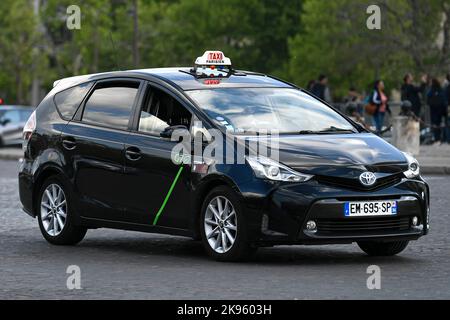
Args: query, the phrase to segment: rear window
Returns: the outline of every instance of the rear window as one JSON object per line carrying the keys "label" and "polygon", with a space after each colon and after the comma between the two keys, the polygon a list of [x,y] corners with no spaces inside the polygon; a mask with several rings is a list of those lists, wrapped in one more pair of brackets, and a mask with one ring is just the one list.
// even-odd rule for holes
{"label": "rear window", "polygon": [[82,121],[94,124],[97,124],[117,129],[127,129],[132,110],[138,91],[139,83],[129,83],[125,85],[117,84],[109,86],[96,88],[86,102],[83,114]]}
{"label": "rear window", "polygon": [[67,120],[72,120],[72,119],[85,96],[92,86],[94,82],[89,82],[65,90],[60,92],[55,95],[54,100],[58,110],[62,117]]}

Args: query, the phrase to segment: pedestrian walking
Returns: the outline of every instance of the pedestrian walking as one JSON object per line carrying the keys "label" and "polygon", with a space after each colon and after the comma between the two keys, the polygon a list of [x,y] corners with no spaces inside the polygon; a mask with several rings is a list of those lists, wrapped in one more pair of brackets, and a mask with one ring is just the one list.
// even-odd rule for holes
{"label": "pedestrian walking", "polygon": [[434,135],[434,144],[442,144],[442,120],[447,121],[448,117],[448,111],[447,113],[448,105],[447,98],[445,92],[441,86],[440,82],[437,78],[433,78],[431,87],[427,95],[427,100],[430,110],[431,122]]}
{"label": "pedestrian walking", "polygon": [[408,73],[409,74],[406,74],[403,80],[404,82],[402,86],[401,87],[401,100],[404,101],[409,101],[411,104],[412,112],[418,117],[420,117],[421,113],[421,107],[422,103],[421,102],[420,93],[422,89],[421,86],[415,86],[413,83],[414,80],[412,74]]}
{"label": "pedestrian walking", "polygon": [[371,101],[376,107],[375,111],[373,115],[373,120],[376,131],[377,134],[381,134],[384,122],[386,112],[390,113],[388,102],[388,97],[385,93],[385,86],[383,80],[377,80],[374,84],[374,89],[371,95]]}
{"label": "pedestrian walking", "polygon": [[317,97],[329,103],[332,103],[332,100],[329,87],[328,86],[328,78],[327,76],[322,74],[323,75],[320,75],[317,82],[313,85],[312,89],[312,93]]}

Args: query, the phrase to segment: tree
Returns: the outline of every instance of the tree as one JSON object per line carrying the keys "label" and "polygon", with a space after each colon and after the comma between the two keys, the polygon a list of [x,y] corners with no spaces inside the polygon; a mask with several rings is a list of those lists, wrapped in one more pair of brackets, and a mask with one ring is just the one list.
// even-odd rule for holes
{"label": "tree", "polygon": [[448,31],[442,48],[438,46],[438,37],[443,28],[448,30],[448,19],[442,24],[446,15],[443,9],[448,7],[449,0],[387,0],[373,1],[381,7],[382,30],[370,30],[366,28],[368,2],[361,0],[337,0],[332,2],[320,0],[305,0],[302,18],[304,30],[290,40],[290,79],[303,85],[309,80],[316,78],[319,73],[329,73],[337,96],[343,95],[349,86],[356,86],[362,90],[377,77],[383,78],[389,86],[397,86],[404,73],[411,72],[419,73],[428,71],[433,72],[443,71],[449,56],[444,53],[448,48]]}
{"label": "tree", "polygon": [[[301,0],[290,0],[286,1],[266,0],[262,1],[254,0],[241,1],[237,0],[219,1],[197,0],[180,0],[169,5],[161,3],[154,4],[152,14],[146,15],[147,23],[143,23],[143,38],[142,43],[146,60],[152,65],[168,66],[172,65],[192,65],[194,59],[208,49],[221,49],[239,68],[265,72],[272,72],[282,75],[288,60],[288,38],[296,34],[300,29]],[[161,14],[156,13],[161,9]]]}
{"label": "tree", "polygon": [[28,94],[27,90],[31,83],[31,75],[30,70],[33,57],[33,48],[42,40],[37,30],[37,25],[33,10],[30,1],[26,0],[2,0],[0,3],[0,11],[5,13],[0,21],[0,63],[2,67],[0,70],[0,92],[3,91],[4,95],[8,102],[20,104],[26,103],[28,99]]}

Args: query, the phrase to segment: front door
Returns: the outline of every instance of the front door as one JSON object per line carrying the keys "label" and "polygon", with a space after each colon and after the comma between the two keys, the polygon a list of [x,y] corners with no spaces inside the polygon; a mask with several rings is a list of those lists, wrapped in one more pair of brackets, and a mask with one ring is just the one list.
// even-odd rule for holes
{"label": "front door", "polygon": [[177,143],[160,137],[160,133],[169,126],[184,125],[189,129],[192,115],[185,107],[180,100],[164,89],[148,85],[141,105],[135,130],[127,139],[125,149],[126,158],[125,167],[125,187],[130,190],[127,205],[126,215],[129,221],[152,225],[183,229],[188,229],[190,202],[189,191],[190,165],[183,166],[174,163],[171,158],[172,150]]}

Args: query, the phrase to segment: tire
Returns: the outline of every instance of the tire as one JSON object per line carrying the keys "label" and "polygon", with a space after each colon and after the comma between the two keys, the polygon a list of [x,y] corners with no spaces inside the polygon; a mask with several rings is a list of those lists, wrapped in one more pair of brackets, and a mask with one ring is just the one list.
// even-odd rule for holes
{"label": "tire", "polygon": [[404,250],[408,246],[409,241],[405,241],[383,242],[372,242],[358,242],[358,246],[367,254],[370,256],[392,256],[398,254]]}
{"label": "tire", "polygon": [[[87,231],[86,228],[78,226],[74,223],[75,215],[73,208],[72,196],[69,187],[61,175],[49,177],[43,184],[36,201],[37,214],[39,226],[43,237],[50,243],[56,245],[74,245],[80,242],[84,237]],[[50,197],[57,200],[52,202],[49,198]],[[65,214],[65,219],[63,214]]]}
{"label": "tire", "polygon": [[[246,218],[242,209],[239,199],[231,188],[224,186],[219,186],[211,191],[206,197],[202,205],[200,223],[200,232],[203,245],[208,255],[218,261],[240,261],[250,258],[257,248],[252,246],[248,241],[247,232]],[[222,215],[219,219],[214,212],[209,207],[210,204],[220,216],[219,205],[218,201],[221,201],[222,211]],[[225,208],[226,204],[225,200],[229,202],[227,213]],[[208,240],[207,232],[210,237]],[[225,219],[227,215],[229,219]],[[230,241],[234,238],[233,242]]]}

